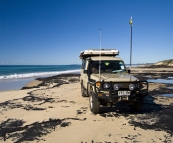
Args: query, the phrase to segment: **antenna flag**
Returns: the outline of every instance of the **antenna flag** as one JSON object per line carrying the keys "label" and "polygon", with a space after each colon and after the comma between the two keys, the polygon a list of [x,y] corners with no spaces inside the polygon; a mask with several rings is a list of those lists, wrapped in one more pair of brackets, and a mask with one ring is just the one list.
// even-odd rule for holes
{"label": "antenna flag", "polygon": [[129,23],[132,27],[132,15],[131,18],[129,22]]}

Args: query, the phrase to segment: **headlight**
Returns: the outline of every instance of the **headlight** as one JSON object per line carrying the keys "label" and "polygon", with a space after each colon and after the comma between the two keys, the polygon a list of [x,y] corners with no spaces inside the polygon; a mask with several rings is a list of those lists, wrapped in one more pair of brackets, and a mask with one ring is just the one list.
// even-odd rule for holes
{"label": "headlight", "polygon": [[106,83],[105,84],[104,82],[103,87],[106,89],[110,87],[110,84]]}
{"label": "headlight", "polygon": [[129,87],[130,90],[134,90],[135,86],[134,84],[130,84]]}
{"label": "headlight", "polygon": [[101,82],[96,82],[96,86],[99,87],[101,86]]}
{"label": "headlight", "polygon": [[119,89],[119,85],[117,84],[114,85],[114,90],[118,90]]}

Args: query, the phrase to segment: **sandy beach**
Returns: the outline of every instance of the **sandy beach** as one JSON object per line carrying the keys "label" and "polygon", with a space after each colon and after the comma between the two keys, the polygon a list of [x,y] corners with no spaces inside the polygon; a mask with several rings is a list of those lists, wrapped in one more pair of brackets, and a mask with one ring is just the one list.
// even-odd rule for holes
{"label": "sandy beach", "polygon": [[[173,97],[161,96],[165,94],[173,94],[173,83],[165,83],[149,82],[149,94],[144,100],[144,106],[142,112],[132,112],[128,106],[117,104],[110,108],[108,107],[101,107],[101,114],[92,114],[89,108],[89,99],[81,96],[80,85],[79,79],[80,75],[76,74],[67,74],[65,75],[61,75],[45,78],[38,79],[29,83],[21,90],[0,92],[0,142],[14,143],[29,142],[33,143],[37,142],[42,143],[42,142],[75,143],[93,143],[100,142],[98,143],[141,142],[173,142]],[[166,79],[173,81],[173,74],[173,68],[151,68],[138,67],[132,69],[132,74],[140,79]]]}

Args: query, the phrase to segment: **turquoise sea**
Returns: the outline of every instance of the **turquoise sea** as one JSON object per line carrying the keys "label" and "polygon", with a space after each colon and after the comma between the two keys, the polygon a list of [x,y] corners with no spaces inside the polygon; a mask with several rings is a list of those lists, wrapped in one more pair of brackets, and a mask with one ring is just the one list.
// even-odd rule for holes
{"label": "turquoise sea", "polygon": [[[39,77],[45,77],[62,74],[74,73],[79,74],[81,65],[77,64],[73,64],[75,65],[0,65],[0,91],[5,90],[16,90],[21,89],[24,85],[33,80]],[[136,66],[138,65],[134,65],[132,66]],[[130,65],[125,65],[128,66]]]}
{"label": "turquoise sea", "polygon": [[[75,65],[0,65],[0,91],[11,90],[18,90],[20,89],[29,82],[39,77],[45,77],[62,74],[66,74],[70,73],[79,74],[81,65],[77,65],[77,64]],[[172,80],[168,80],[158,79],[156,80],[150,79],[147,81],[152,82],[171,83],[172,83]],[[162,96],[167,96],[172,97],[173,95],[171,94],[167,94]],[[140,66],[142,65],[136,64],[131,65],[134,66]],[[125,66],[129,67],[129,63]],[[169,77],[167,78],[172,79],[173,77]]]}
{"label": "turquoise sea", "polygon": [[35,78],[42,77],[46,77],[60,74],[71,73],[80,73],[80,66],[82,65],[77,65],[78,64],[74,65],[0,65],[0,91],[5,90],[16,90],[21,89],[24,85],[30,81],[34,80]]}

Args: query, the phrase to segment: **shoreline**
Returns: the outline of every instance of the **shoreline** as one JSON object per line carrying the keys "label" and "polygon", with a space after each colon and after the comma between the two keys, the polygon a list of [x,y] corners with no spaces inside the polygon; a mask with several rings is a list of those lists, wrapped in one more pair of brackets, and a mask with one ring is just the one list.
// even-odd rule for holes
{"label": "shoreline", "polygon": [[36,79],[33,80],[24,85],[20,90],[27,89],[35,88],[39,88],[39,85],[43,82]]}
{"label": "shoreline", "polygon": [[34,78],[26,78],[28,79],[24,78],[26,79],[20,79],[6,80],[2,80],[4,81],[0,80],[0,93],[2,91],[15,90],[19,90],[28,83],[34,80]]}
{"label": "shoreline", "polygon": [[[8,142],[28,142],[32,143],[36,142],[57,142],[57,141],[66,143],[77,142],[141,142],[139,141],[148,142],[173,142],[173,126],[172,122],[173,114],[173,97],[160,96],[166,94],[173,94],[173,84],[149,82],[149,95],[144,98],[144,105],[143,109],[140,113],[136,112],[131,112],[130,108],[119,103],[110,108],[105,107],[101,107],[101,113],[96,115],[92,114],[89,107],[89,99],[81,96],[80,82],[79,81],[80,74],[63,74],[50,77],[38,78],[25,85],[30,88],[21,90],[0,92],[0,103],[0,142],[4,140]],[[167,79],[170,75],[166,73],[159,74],[147,73],[131,73],[141,79],[148,79],[152,78],[156,79],[161,78]],[[170,89],[166,88],[170,86]]]}
{"label": "shoreline", "polygon": [[[138,78],[143,80],[158,79],[159,76],[161,79],[165,79],[167,77],[173,77],[173,69],[171,68],[150,68],[146,65],[147,66],[138,66],[132,67],[131,72],[131,74],[137,77]],[[39,88],[39,84],[41,84],[41,81],[38,80],[50,79],[55,77],[58,76],[64,75],[64,73],[56,75],[55,75],[44,77],[33,78],[17,79],[9,80],[12,81],[16,81],[17,84],[17,81],[22,81],[32,79],[28,82],[26,82],[22,85],[19,85],[21,86],[17,88],[19,89],[10,89],[4,90],[0,89],[0,92],[4,91],[19,90],[35,88]],[[76,74],[80,76],[80,74],[76,73],[65,73],[65,75],[69,75]],[[3,81],[1,81],[0,84],[4,82]],[[9,82],[7,81],[6,81],[5,82]],[[127,69],[129,69],[128,67]]]}
{"label": "shoreline", "polygon": [[[19,90],[23,88],[29,89],[30,88],[32,88],[32,84],[31,86],[30,84],[28,88],[28,85],[26,85],[33,81],[39,79],[53,77],[59,75],[68,74],[66,75],[71,74],[79,74],[79,71],[81,70],[69,70],[67,71],[61,71],[57,73],[59,74],[50,74],[49,76],[49,74],[46,76],[38,76],[30,77],[20,78],[22,77],[17,78],[5,79],[0,79],[0,92],[2,91],[15,90]],[[37,84],[34,84],[33,86],[37,87],[36,88],[38,87]]]}

